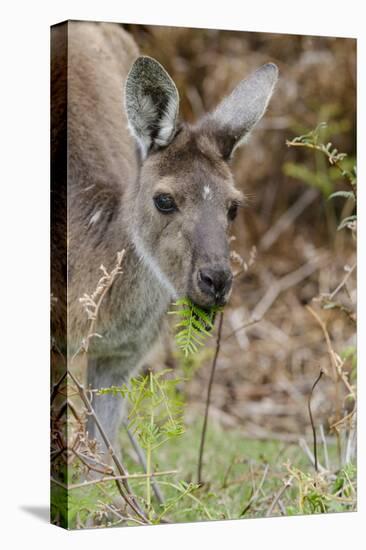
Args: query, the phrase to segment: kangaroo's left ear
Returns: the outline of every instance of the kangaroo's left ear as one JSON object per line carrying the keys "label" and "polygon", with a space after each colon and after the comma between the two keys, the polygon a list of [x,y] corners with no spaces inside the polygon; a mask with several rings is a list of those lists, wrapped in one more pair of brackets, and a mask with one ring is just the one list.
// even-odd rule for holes
{"label": "kangaroo's left ear", "polygon": [[265,111],[273,92],[274,87],[278,78],[278,69],[276,65],[271,62],[262,66],[246,79],[242,80],[227,97],[223,99],[213,112],[209,114],[199,123],[199,127],[215,140],[224,159],[229,159],[236,148],[243,143],[251,130],[261,118]]}
{"label": "kangaroo's left ear", "polygon": [[128,75],[125,87],[125,105],[130,129],[137,141],[144,159],[151,150],[168,145],[175,135],[179,108],[179,97],[177,89],[172,79],[163,67],[155,60],[147,56],[140,56],[133,64]]}

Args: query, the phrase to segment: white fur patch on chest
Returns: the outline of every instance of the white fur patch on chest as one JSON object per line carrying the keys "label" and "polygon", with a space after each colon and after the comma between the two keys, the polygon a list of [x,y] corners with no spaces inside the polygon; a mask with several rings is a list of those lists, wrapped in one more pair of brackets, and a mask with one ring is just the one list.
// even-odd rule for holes
{"label": "white fur patch on chest", "polygon": [[139,235],[134,234],[132,240],[136,251],[141,261],[144,262],[159,282],[161,286],[167,290],[169,294],[172,299],[177,299],[177,293],[175,289],[171,283],[163,272],[157,262],[146,249],[142,240]]}

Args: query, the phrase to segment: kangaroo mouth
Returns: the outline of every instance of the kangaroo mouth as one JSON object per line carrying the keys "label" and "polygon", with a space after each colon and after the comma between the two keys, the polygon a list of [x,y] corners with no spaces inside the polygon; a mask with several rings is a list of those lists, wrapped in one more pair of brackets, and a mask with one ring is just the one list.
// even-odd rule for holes
{"label": "kangaroo mouth", "polygon": [[[221,310],[223,305],[212,304],[214,305],[210,306],[206,304],[203,305],[199,302],[195,301],[189,298],[193,305],[193,315],[203,326],[204,330],[210,332],[213,328],[217,314]],[[197,311],[194,309],[197,308]]]}
{"label": "kangaroo mouth", "polygon": [[211,314],[213,310],[217,310],[223,307],[227,304],[228,298],[227,296],[217,298],[206,296],[204,298],[188,295],[190,301],[199,308],[208,314]]}

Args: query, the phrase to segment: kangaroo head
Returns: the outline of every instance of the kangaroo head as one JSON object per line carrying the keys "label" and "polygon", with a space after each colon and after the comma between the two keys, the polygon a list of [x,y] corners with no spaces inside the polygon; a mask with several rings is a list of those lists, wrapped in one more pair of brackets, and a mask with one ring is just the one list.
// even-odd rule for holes
{"label": "kangaroo head", "polygon": [[139,179],[133,192],[130,227],[132,240],[139,255],[169,292],[171,297],[189,296],[193,302],[203,307],[225,304],[230,294],[232,279],[229,258],[228,230],[243,200],[242,194],[235,187],[229,163],[235,149],[244,142],[250,131],[264,114],[278,76],[278,67],[270,63],[262,66],[247,79],[241,81],[235,88],[216,108],[193,125],[178,123],[179,97],[176,86],[164,68],[154,59],[144,56],[137,59],[130,70],[125,87],[125,107],[131,132],[136,140],[140,154],[141,164]]}

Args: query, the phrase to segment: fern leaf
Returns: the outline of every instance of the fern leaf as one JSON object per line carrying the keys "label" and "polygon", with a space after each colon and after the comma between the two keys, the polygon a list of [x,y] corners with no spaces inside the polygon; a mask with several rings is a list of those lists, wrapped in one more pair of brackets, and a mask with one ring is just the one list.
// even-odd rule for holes
{"label": "fern leaf", "polygon": [[189,298],[183,298],[176,300],[177,301],[173,304],[177,306],[183,305],[181,306],[190,306],[191,304],[191,302]]}
{"label": "fern leaf", "polygon": [[191,321],[192,320],[186,318],[184,319],[175,325],[176,328],[182,327],[186,327],[190,325]]}
{"label": "fern leaf", "polygon": [[209,314],[194,304],[192,304],[192,308],[198,319],[205,321],[206,324],[212,328],[213,324],[212,323],[212,315]]}
{"label": "fern leaf", "polygon": [[211,336],[210,332],[213,327],[215,315],[219,308],[213,307],[207,312],[195,304],[188,298],[181,298],[173,304],[178,309],[168,312],[170,314],[178,315],[179,320],[175,327],[178,331],[175,336],[176,344],[182,351],[186,357],[198,351],[198,347],[203,345],[206,338]]}
{"label": "fern leaf", "polygon": [[[177,309],[179,310],[172,311],[168,311],[168,314],[171,315],[189,316],[191,312],[191,310],[189,309]],[[175,305],[177,305],[177,303],[172,304]]]}
{"label": "fern leaf", "polygon": [[[202,324],[196,317],[193,317],[192,319],[192,323],[195,328],[199,331],[210,337],[212,337],[212,335]],[[211,326],[212,328],[212,323]]]}

